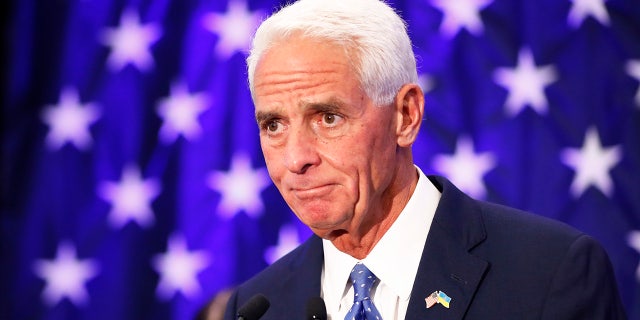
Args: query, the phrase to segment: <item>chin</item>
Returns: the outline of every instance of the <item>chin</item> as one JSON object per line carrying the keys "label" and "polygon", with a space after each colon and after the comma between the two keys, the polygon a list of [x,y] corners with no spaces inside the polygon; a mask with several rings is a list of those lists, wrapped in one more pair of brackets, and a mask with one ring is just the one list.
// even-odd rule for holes
{"label": "chin", "polygon": [[339,229],[344,228],[352,218],[352,214],[336,207],[335,203],[332,201],[314,201],[296,205],[290,206],[300,221],[309,227],[313,230],[324,230],[328,232]]}
{"label": "chin", "polygon": [[311,229],[312,232],[317,236],[325,240],[332,241],[344,234],[347,233],[346,230],[321,230]]}
{"label": "chin", "polygon": [[306,225],[317,235],[323,238],[328,239],[329,235],[341,230],[344,230],[349,221],[349,217],[342,216],[338,218],[334,216],[329,216],[324,213],[323,214],[311,215],[307,215],[305,218],[300,220]]}

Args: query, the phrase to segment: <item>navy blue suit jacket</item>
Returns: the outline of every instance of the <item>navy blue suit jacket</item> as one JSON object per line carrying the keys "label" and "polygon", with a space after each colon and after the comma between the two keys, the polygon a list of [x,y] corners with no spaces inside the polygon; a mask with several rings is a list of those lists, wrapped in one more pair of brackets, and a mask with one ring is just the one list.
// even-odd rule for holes
{"label": "navy blue suit jacket", "polygon": [[[594,239],[562,223],[502,206],[471,199],[444,178],[432,176],[428,177],[442,193],[424,249],[408,307],[406,319],[488,319],[625,319],[610,261],[602,248]],[[304,319],[307,300],[320,295],[323,258],[322,240],[313,236],[296,249],[238,287],[228,303],[225,319],[234,319],[238,308],[254,295],[261,292],[272,304],[262,319]],[[427,309],[424,298],[436,290],[444,291],[452,299],[448,309],[439,304]],[[394,265],[402,261],[388,261]]]}

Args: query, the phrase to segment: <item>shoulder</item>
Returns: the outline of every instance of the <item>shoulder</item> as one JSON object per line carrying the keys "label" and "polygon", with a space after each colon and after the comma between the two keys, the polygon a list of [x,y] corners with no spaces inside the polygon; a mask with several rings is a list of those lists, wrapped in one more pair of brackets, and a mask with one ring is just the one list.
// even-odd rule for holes
{"label": "shoulder", "polygon": [[622,309],[610,260],[602,246],[590,236],[562,222],[514,208],[470,198],[445,179],[440,177],[429,177],[442,193],[441,201],[433,225],[447,233],[448,241],[460,244],[473,256],[487,262],[488,267],[474,303],[468,313],[476,318],[487,318],[488,312],[484,306],[502,300],[508,308],[500,309],[504,314],[500,318],[521,318],[525,315],[532,316],[531,310],[537,310],[537,318],[550,319],[584,318],[583,315],[594,315],[593,319],[624,319],[624,313]]}
{"label": "shoulder", "polygon": [[245,282],[238,287],[241,289],[247,289],[254,288],[262,291],[273,289],[275,283],[282,283],[285,278],[295,275],[295,272],[303,266],[311,263],[319,257],[322,263],[322,243],[321,239],[314,235],[299,246]]}
{"label": "shoulder", "polygon": [[444,178],[430,176],[431,181],[443,193],[433,223],[446,232],[452,241],[458,242],[470,253],[488,262],[494,274],[507,275],[519,273],[542,278],[549,278],[567,256],[577,252],[604,252],[599,243],[591,237],[571,226],[559,221],[503,205],[473,199],[469,197]]}
{"label": "shoulder", "polygon": [[539,244],[543,241],[553,241],[572,242],[578,238],[586,234],[565,223],[532,213],[501,205],[482,201],[476,201],[480,209],[487,233],[495,233],[508,235],[515,237],[527,238],[535,235],[535,241]]}
{"label": "shoulder", "polygon": [[[540,269],[546,269],[549,273],[565,260],[567,256],[579,252],[586,253],[590,251],[598,251],[604,253],[604,249],[595,239],[581,231],[563,222],[529,212],[493,203],[474,200],[482,220],[486,235],[484,242],[474,251],[478,254],[486,254],[489,259],[497,263],[502,262],[511,267],[520,266],[524,268],[533,267]],[[540,270],[533,273],[543,272]]]}
{"label": "shoulder", "polygon": [[491,243],[498,241],[504,241],[508,244],[515,245],[533,245],[537,247],[544,246],[548,243],[563,244],[567,246],[579,237],[584,235],[584,233],[562,222],[511,207],[489,202],[473,199],[465,194],[445,178],[434,176],[428,177],[440,191],[442,195],[434,221],[453,234],[472,234],[474,241],[470,243],[475,244],[487,241]]}
{"label": "shoulder", "polygon": [[309,239],[292,251],[237,287],[230,299],[227,307],[225,319],[232,319],[239,308],[255,295],[260,294],[264,295],[271,305],[262,319],[298,318],[303,316],[305,303],[310,297],[319,295],[320,289],[320,277],[323,260],[322,240],[313,234]]}

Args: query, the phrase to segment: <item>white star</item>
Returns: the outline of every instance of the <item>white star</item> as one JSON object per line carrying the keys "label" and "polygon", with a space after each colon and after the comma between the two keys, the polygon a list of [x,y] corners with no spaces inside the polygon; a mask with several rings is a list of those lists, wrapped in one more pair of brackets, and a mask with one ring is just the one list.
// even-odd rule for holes
{"label": "white star", "polygon": [[228,4],[228,11],[224,14],[212,13],[205,15],[202,20],[202,24],[204,28],[218,35],[219,39],[215,49],[217,56],[221,59],[225,60],[229,58],[236,52],[245,53],[249,49],[252,37],[260,22],[263,15],[261,10],[252,12],[248,10],[247,2],[241,0],[230,0]]}
{"label": "white star", "polygon": [[196,297],[200,292],[200,287],[197,278],[197,274],[208,267],[210,259],[206,251],[189,251],[186,244],[184,237],[176,235],[170,237],[166,253],[155,256],[152,263],[155,269],[160,275],[161,278],[157,288],[156,293],[159,297],[165,300],[169,299],[178,292],[181,292],[185,297],[192,298]]}
{"label": "white star", "polygon": [[572,0],[572,6],[568,15],[568,23],[572,26],[576,28],[580,26],[588,16],[592,16],[594,18],[603,25],[609,25],[609,16],[604,3],[607,0]]}
{"label": "white star", "polygon": [[477,198],[484,198],[486,194],[486,189],[483,182],[483,176],[495,166],[495,157],[488,152],[484,153],[475,154],[472,141],[467,137],[463,137],[458,140],[455,152],[452,156],[438,155],[433,158],[433,165],[435,169],[450,178],[454,184],[471,196]]}
{"label": "white star", "polygon": [[458,33],[461,28],[465,28],[471,33],[477,36],[481,34],[484,30],[483,24],[479,12],[493,2],[493,0],[430,0],[431,5],[441,10],[443,14],[443,19],[441,23],[440,32],[448,38],[452,38]]}
{"label": "white star", "polygon": [[285,225],[280,228],[278,242],[277,246],[272,246],[266,249],[264,256],[265,260],[268,264],[271,264],[297,247],[299,244],[297,229],[292,225]]}
{"label": "white star", "polygon": [[609,172],[621,159],[622,155],[622,150],[620,146],[615,146],[604,148],[601,143],[597,130],[592,127],[587,130],[583,144],[581,149],[567,148],[562,151],[561,158],[564,164],[573,168],[575,175],[571,187],[572,194],[577,198],[590,186],[596,187],[605,195],[610,196],[613,191],[613,184]]}
{"label": "white star", "polygon": [[161,141],[167,144],[174,142],[178,135],[182,135],[187,139],[191,140],[200,137],[202,130],[198,122],[198,116],[207,109],[208,96],[202,93],[194,94],[190,94],[187,89],[185,83],[180,83],[172,85],[170,97],[161,100],[158,107],[158,114],[162,117],[164,121],[159,133]]}
{"label": "white star", "polygon": [[98,273],[98,264],[92,260],[81,260],[77,258],[75,246],[67,242],[63,242],[58,246],[55,260],[39,260],[35,262],[33,268],[35,273],[46,281],[46,286],[42,294],[43,301],[50,306],[54,306],[66,297],[77,306],[85,305],[89,298],[86,288],[86,283]]}
{"label": "white star", "polygon": [[113,72],[117,72],[121,70],[128,64],[132,64],[142,71],[146,71],[152,68],[154,63],[153,58],[150,52],[150,46],[160,38],[161,34],[161,28],[156,24],[150,24],[142,25],[138,15],[132,10],[128,9],[123,12],[120,21],[120,26],[117,28],[107,28],[102,34],[102,42],[106,45],[111,47],[111,52],[108,59],[109,66]]}
{"label": "white star", "polygon": [[255,218],[261,215],[263,210],[263,204],[260,197],[260,193],[271,183],[266,168],[252,170],[250,158],[243,154],[239,154],[233,158],[228,172],[219,171],[209,174],[207,181],[209,187],[214,190],[222,194],[219,210],[220,215],[224,218],[231,218],[242,209],[250,216]]}
{"label": "white star", "polygon": [[[628,235],[627,238],[627,242],[630,247],[634,249],[639,253],[640,253],[640,231],[636,230],[632,230]],[[636,269],[636,278],[640,283],[640,262],[638,266]]]}
{"label": "white star", "polygon": [[[634,77],[639,83],[640,81],[640,60],[633,60],[626,63],[626,70],[628,74],[632,77]],[[640,108],[640,86],[639,84],[635,97],[635,102],[637,107]]]}
{"label": "white star", "polygon": [[61,148],[67,142],[75,145],[77,149],[86,150],[91,146],[92,141],[89,128],[100,116],[99,111],[96,105],[89,103],[82,105],[79,100],[77,92],[74,88],[64,88],[61,93],[58,105],[54,106],[47,106],[42,115],[42,119],[50,128],[46,141],[48,147],[54,150]]}
{"label": "white star", "polygon": [[98,191],[99,195],[106,201],[110,202],[112,206],[109,218],[109,221],[114,228],[119,228],[124,226],[127,222],[132,221],[136,222],[143,227],[147,227],[154,223],[154,218],[151,203],[157,196],[160,192],[160,183],[155,179],[151,179],[143,180],[140,173],[139,169],[129,165],[123,172],[121,181],[119,183],[105,182],[100,183]]}
{"label": "white star", "polygon": [[519,51],[517,66],[514,68],[497,68],[493,76],[495,82],[505,88],[509,91],[508,97],[505,104],[507,113],[511,116],[515,116],[528,105],[540,114],[546,113],[548,107],[548,103],[544,91],[545,87],[557,80],[556,70],[553,66],[536,67],[531,51],[527,49],[523,49]]}

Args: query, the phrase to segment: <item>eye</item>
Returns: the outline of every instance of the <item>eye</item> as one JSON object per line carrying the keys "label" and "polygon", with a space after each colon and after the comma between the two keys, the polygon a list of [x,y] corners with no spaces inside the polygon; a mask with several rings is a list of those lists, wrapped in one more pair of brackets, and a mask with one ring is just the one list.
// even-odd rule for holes
{"label": "eye", "polygon": [[271,132],[277,132],[279,126],[278,122],[274,121],[271,121],[266,124],[266,129]]}
{"label": "eye", "polygon": [[269,119],[271,120],[266,120],[262,122],[260,126],[261,130],[265,131],[267,134],[272,136],[281,133],[283,129],[283,125],[280,120],[276,119]]}
{"label": "eye", "polygon": [[324,113],[322,116],[322,121],[325,126],[329,127],[333,127],[339,124],[343,117],[333,113]]}
{"label": "eye", "polygon": [[333,114],[324,114],[323,117],[323,121],[327,124],[333,124],[336,120],[336,116]]}

